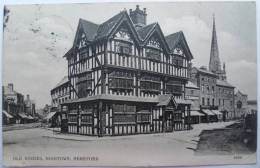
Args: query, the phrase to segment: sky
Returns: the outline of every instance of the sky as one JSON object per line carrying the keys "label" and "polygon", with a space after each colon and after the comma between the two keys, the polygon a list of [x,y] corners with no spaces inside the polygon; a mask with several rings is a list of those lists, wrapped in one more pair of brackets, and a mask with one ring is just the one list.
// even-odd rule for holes
{"label": "sky", "polygon": [[[3,84],[14,83],[14,89],[19,92],[25,95],[30,94],[31,98],[35,100],[37,108],[51,103],[50,91],[67,73],[67,64],[66,59],[62,57],[72,45],[76,30],[79,18],[82,18],[93,22],[99,24],[103,22],[123,10],[135,9],[136,3],[113,3],[86,4],[30,5],[10,5],[6,7],[10,10],[8,23],[4,31],[3,50]],[[256,10],[254,2],[165,2],[161,3],[157,2],[151,3],[138,3],[141,8],[147,8],[147,23],[158,22],[165,36],[181,30],[183,31],[194,58],[192,61],[193,65],[198,67],[208,65],[209,61],[213,19],[213,13],[215,16],[217,36],[221,63],[225,62],[228,82],[235,86],[242,92],[248,95],[248,99],[256,99],[257,91],[257,83],[256,29]]]}

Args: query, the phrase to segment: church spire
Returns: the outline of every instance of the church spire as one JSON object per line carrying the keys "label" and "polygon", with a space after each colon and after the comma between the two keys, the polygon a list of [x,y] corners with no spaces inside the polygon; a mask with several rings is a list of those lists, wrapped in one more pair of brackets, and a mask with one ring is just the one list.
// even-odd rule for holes
{"label": "church spire", "polygon": [[210,57],[209,66],[209,70],[216,73],[220,71],[221,71],[221,66],[220,62],[218,46],[217,39],[215,23],[215,17],[213,13],[213,26],[212,37],[211,46]]}

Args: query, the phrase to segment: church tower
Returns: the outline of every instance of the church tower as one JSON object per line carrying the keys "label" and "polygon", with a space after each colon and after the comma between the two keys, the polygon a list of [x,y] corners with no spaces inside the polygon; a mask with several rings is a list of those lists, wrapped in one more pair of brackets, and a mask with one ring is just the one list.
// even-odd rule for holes
{"label": "church tower", "polygon": [[217,39],[216,28],[215,21],[215,17],[213,14],[213,28],[212,32],[211,49],[210,53],[209,70],[212,72],[218,75],[218,78],[221,80],[226,80],[226,78],[225,65],[223,65],[223,71],[221,68],[221,64],[219,56],[219,52]]}

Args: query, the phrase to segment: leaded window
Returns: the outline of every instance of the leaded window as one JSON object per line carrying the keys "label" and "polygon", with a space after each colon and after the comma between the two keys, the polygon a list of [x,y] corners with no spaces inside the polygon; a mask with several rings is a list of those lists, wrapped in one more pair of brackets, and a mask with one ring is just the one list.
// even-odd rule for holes
{"label": "leaded window", "polygon": [[89,95],[92,89],[92,73],[84,73],[80,75],[79,75],[77,83],[78,87],[78,95],[81,99],[81,97],[85,97]]}
{"label": "leaded window", "polygon": [[83,123],[92,124],[92,116],[90,115],[82,115],[81,118],[81,122]]}
{"label": "leaded window", "polygon": [[146,51],[146,57],[149,59],[157,61],[160,61],[160,50],[149,48],[147,48]]}
{"label": "leaded window", "polygon": [[176,66],[183,66],[183,58],[179,56],[174,55],[173,57],[172,55],[172,63]]}
{"label": "leaded window", "polygon": [[149,92],[155,92],[159,93],[161,88],[161,86],[160,77],[148,75],[143,75],[140,80],[140,86],[142,91]]}
{"label": "leaded window", "polygon": [[182,94],[183,90],[183,87],[181,81],[180,81],[171,80],[167,82],[166,85],[166,93],[181,94]]}
{"label": "leaded window", "polygon": [[129,90],[133,89],[133,74],[130,72],[118,71],[114,71],[110,73],[109,74],[109,88],[112,89]]}
{"label": "leaded window", "polygon": [[119,41],[121,42],[116,42],[116,52],[120,54],[119,55],[123,56],[127,56],[131,55],[132,51],[132,45],[131,43],[123,42]]}

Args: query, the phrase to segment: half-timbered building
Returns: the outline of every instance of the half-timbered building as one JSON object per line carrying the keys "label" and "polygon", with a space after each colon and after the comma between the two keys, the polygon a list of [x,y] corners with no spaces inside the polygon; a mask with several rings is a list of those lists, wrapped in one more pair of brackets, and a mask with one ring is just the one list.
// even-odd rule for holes
{"label": "half-timbered building", "polygon": [[170,132],[177,130],[190,129],[189,120],[185,120],[190,114],[190,108],[191,102],[185,99],[185,85],[188,80],[187,73],[187,66],[193,57],[182,31],[166,36],[163,33],[158,23],[146,24],[146,9],[141,10],[137,4],[136,10],[125,11],[127,10],[122,11],[101,24],[97,24],[81,19],[79,21],[75,37],[72,48],[65,54],[68,64],[68,78],[70,82],[70,95],[71,99],[62,104],[67,114],[68,120],[68,132],[77,134],[102,136],[105,135],[123,135],[147,133]]}

